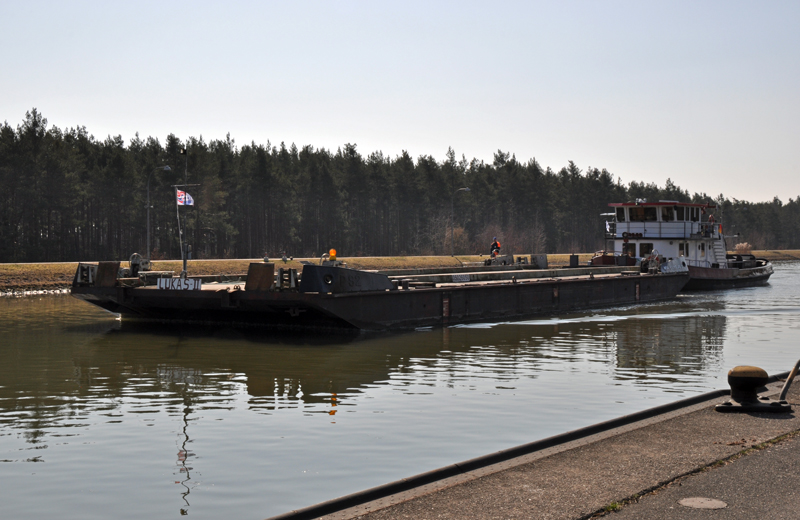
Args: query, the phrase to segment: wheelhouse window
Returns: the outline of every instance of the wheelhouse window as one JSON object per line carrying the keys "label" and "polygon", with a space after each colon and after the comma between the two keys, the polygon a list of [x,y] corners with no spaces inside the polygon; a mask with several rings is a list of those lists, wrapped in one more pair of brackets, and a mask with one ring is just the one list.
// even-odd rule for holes
{"label": "wheelhouse window", "polygon": [[656,221],[657,219],[657,212],[655,207],[629,207],[630,219],[631,222]]}
{"label": "wheelhouse window", "polygon": [[617,207],[619,208],[616,208],[616,218],[617,222],[624,222],[626,221],[625,216],[625,208],[621,207]]}
{"label": "wheelhouse window", "polygon": [[673,208],[671,207],[663,207],[662,205],[661,210],[661,221],[666,222],[670,222],[674,220],[674,215]]}
{"label": "wheelhouse window", "polygon": [[676,220],[681,221],[682,221],[686,220],[685,215],[685,209],[687,209],[683,206],[678,206],[676,209]]}
{"label": "wheelhouse window", "polygon": [[651,254],[653,250],[653,243],[640,243],[640,257],[645,257]]}
{"label": "wheelhouse window", "polygon": [[700,208],[694,207],[690,208],[691,212],[691,221],[694,222],[699,222],[700,220]]}
{"label": "wheelhouse window", "polygon": [[634,257],[636,253],[636,244],[634,243],[626,243],[628,244],[623,244],[623,249],[622,251],[623,255],[628,255],[626,256]]}

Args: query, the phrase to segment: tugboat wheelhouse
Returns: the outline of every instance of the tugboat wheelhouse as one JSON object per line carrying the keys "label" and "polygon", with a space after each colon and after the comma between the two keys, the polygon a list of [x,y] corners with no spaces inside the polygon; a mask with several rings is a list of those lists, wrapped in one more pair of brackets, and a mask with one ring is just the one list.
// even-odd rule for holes
{"label": "tugboat wheelhouse", "polygon": [[635,259],[645,265],[654,259],[661,261],[681,258],[689,268],[690,280],[686,289],[714,289],[765,284],[773,271],[771,264],[750,254],[728,254],[721,218],[715,215],[716,205],[709,203],[688,203],[665,200],[654,202],[639,200],[635,202],[609,203],[614,212],[604,214],[611,218],[606,221],[605,250],[595,263],[610,263],[605,257],[609,253],[627,258],[629,266]]}

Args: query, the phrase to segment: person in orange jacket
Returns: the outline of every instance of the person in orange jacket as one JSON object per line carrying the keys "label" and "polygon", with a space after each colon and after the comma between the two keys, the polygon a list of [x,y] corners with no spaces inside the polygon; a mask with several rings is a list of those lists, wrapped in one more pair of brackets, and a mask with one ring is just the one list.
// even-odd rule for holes
{"label": "person in orange jacket", "polygon": [[497,237],[494,237],[490,252],[491,256],[494,257],[500,254],[501,245],[498,240]]}

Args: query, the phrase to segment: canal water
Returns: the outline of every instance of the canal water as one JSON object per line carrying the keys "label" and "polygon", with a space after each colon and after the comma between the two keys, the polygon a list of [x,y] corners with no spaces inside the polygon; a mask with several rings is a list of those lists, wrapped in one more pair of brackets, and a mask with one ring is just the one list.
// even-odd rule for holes
{"label": "canal water", "polygon": [[684,294],[671,302],[596,311],[521,322],[420,330],[401,334],[366,336],[301,336],[223,329],[133,326],[66,295],[0,297],[0,509],[2,518],[127,519],[180,517],[260,519],[457,462],[726,386],[726,372],[733,366],[752,363],[772,373],[789,370],[800,356],[800,263],[778,263],[770,285],[722,292]]}

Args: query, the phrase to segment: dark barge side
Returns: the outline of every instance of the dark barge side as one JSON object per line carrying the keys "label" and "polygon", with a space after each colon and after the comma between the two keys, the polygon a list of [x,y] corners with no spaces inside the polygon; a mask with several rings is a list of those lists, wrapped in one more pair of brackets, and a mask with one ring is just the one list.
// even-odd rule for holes
{"label": "dark barge side", "polygon": [[537,270],[525,265],[494,267],[469,267],[386,274],[379,272],[358,270],[332,265],[305,265],[300,273],[293,269],[276,269],[273,263],[252,263],[247,274],[236,277],[211,276],[176,278],[170,273],[140,273],[138,278],[118,278],[120,262],[102,262],[94,264],[80,263],[72,285],[73,296],[129,319],[233,325],[252,325],[283,329],[331,329],[393,330],[487,321],[520,319],[533,316],[662,300],[674,297],[689,280],[688,271],[639,273],[624,267],[586,267],[574,269]]}

